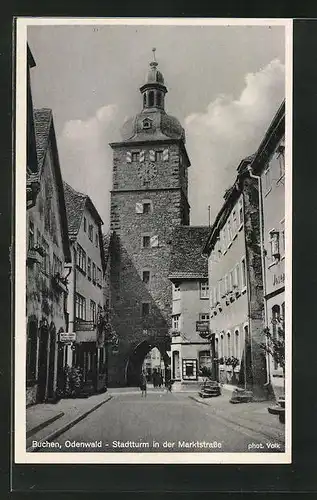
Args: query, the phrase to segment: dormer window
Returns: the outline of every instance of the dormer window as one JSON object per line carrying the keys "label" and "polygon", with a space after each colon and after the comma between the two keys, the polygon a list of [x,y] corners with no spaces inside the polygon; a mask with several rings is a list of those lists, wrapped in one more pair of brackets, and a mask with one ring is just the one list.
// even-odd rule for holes
{"label": "dormer window", "polygon": [[152,125],[152,123],[150,119],[146,118],[145,118],[142,123],[143,130],[144,129],[150,129]]}

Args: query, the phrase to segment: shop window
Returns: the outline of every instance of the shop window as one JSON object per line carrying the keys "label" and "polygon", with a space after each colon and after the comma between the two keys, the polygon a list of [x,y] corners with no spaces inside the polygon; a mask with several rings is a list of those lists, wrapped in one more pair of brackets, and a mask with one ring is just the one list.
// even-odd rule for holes
{"label": "shop window", "polygon": [[202,281],[204,282],[200,282],[200,298],[203,299],[208,299],[209,297],[209,286],[207,281]]}
{"label": "shop window", "polygon": [[142,303],[141,311],[142,317],[147,317],[149,315],[150,309],[150,304],[147,302],[143,302],[145,303]]}
{"label": "shop window", "polygon": [[183,371],[183,379],[186,380],[197,380],[197,360],[195,359],[183,359],[182,365]]}

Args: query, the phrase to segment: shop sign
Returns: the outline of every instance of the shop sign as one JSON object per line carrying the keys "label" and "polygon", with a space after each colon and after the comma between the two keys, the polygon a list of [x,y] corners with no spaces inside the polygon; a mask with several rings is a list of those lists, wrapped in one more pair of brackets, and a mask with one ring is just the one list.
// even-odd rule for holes
{"label": "shop sign", "polygon": [[209,326],[209,322],[207,321],[196,321],[196,332],[204,333],[208,333],[210,331]]}
{"label": "shop sign", "polygon": [[59,341],[62,342],[72,342],[76,340],[76,333],[74,332],[60,332],[59,335]]}
{"label": "shop sign", "polygon": [[95,321],[90,321],[78,320],[80,321],[76,321],[76,330],[81,331],[91,331],[95,330],[96,326],[94,322]]}

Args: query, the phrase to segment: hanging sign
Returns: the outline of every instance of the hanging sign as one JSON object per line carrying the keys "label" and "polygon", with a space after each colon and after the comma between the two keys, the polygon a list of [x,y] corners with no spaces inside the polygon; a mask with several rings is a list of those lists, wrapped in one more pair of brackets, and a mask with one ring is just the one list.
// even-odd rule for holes
{"label": "hanging sign", "polygon": [[59,341],[62,342],[72,342],[76,340],[76,333],[74,332],[60,332],[59,335]]}

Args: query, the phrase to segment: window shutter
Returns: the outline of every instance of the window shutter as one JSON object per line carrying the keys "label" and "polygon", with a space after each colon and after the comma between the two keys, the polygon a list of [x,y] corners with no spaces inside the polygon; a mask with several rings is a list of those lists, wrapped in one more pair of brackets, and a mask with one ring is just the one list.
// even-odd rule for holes
{"label": "window shutter", "polygon": [[143,204],[141,203],[136,203],[136,213],[143,213]]}
{"label": "window shutter", "polygon": [[163,151],[163,161],[168,161],[169,159],[169,151],[170,150],[166,149],[164,150]]}
{"label": "window shutter", "polygon": [[140,162],[144,162],[145,158],[145,152],[146,151],[142,150],[140,152],[139,160]]}
{"label": "window shutter", "polygon": [[126,159],[127,163],[131,163],[132,161],[132,155],[130,151],[127,151],[126,155]]}
{"label": "window shutter", "polygon": [[149,153],[149,160],[151,161],[155,161],[155,152],[154,150],[150,150]]}
{"label": "window shutter", "polygon": [[153,247],[158,247],[158,237],[159,236],[155,235],[151,237],[150,240],[150,246]]}

